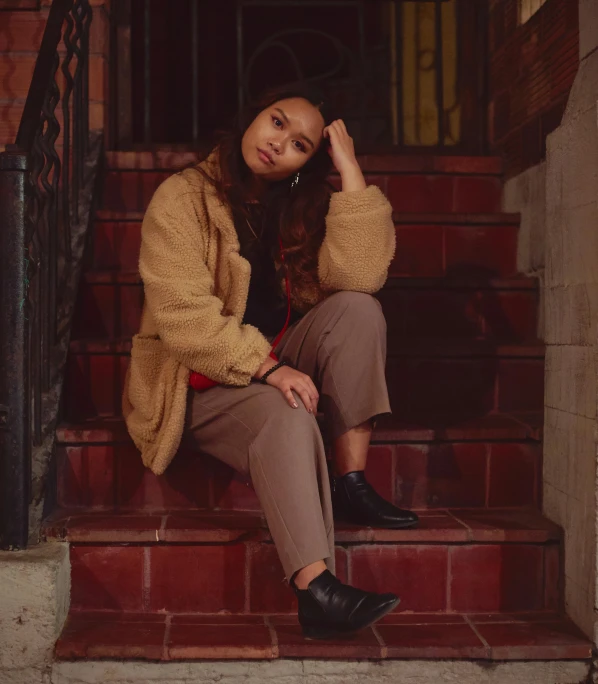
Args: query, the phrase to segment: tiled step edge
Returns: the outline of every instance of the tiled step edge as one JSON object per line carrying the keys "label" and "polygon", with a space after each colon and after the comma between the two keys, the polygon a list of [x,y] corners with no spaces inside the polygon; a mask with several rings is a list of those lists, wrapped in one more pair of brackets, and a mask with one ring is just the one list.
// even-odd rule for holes
{"label": "tiled step edge", "polygon": [[[413,225],[417,224],[430,225],[458,225],[462,226],[505,225],[518,225],[520,221],[520,213],[497,213],[459,213],[455,212],[445,213],[417,213],[393,212],[393,222],[398,225]],[[136,211],[118,211],[102,209],[98,209],[95,214],[95,222],[139,223],[143,220],[144,212]]]}
{"label": "tiled step edge", "polygon": [[[50,516],[43,524],[43,535],[48,540],[101,544],[138,543],[156,543],[219,544],[235,542],[266,542],[272,541],[264,521],[260,514],[243,512],[217,513],[205,511],[188,512],[174,511],[140,513],[59,511]],[[436,509],[419,512],[421,522],[417,528],[409,530],[388,530],[355,526],[338,523],[335,529],[335,541],[340,544],[395,543],[400,542],[412,544],[530,543],[537,544],[561,541],[562,529],[534,509]]]}
{"label": "tiled step edge", "polygon": [[[388,350],[389,357],[406,357],[461,358],[486,357],[543,358],[545,353],[545,344],[539,340],[532,340],[516,343],[503,343],[485,339],[475,340],[465,340],[455,339],[439,340],[431,338],[419,339],[415,338],[403,340]],[[70,353],[83,354],[129,354],[131,350],[131,338],[121,339],[82,339],[70,341]]]}
{"label": "tiled step edge", "polygon": [[[396,415],[383,416],[379,419],[373,434],[372,443],[455,441],[520,441],[530,439],[536,441],[541,439],[542,414],[532,414],[493,414],[467,419],[450,416],[426,416],[420,424],[403,423]],[[63,423],[57,427],[56,437],[59,444],[94,444],[131,442],[124,421],[119,418],[98,418],[80,423]]]}
{"label": "tiled step edge", "polygon": [[164,661],[192,660],[304,658],[309,659],[440,659],[525,660],[583,660],[591,658],[592,644],[570,620],[556,613],[420,615],[395,614],[385,617],[374,626],[344,639],[317,641],[304,640],[296,617],[279,615],[251,616],[208,615],[202,616],[100,612],[71,612],[55,648],[55,658],[65,660],[104,658]]}
{"label": "tiled step edge", "polygon": [[[356,156],[361,168],[365,172],[417,173],[438,174],[482,175],[501,176],[504,168],[502,158],[495,156],[471,156],[383,154],[367,154]],[[149,171],[168,170],[177,170],[197,162],[201,158],[195,151],[175,150],[164,147],[153,150],[137,151],[106,151],[106,169],[113,170]]]}
{"label": "tiled step edge", "polygon": [[[521,276],[505,278],[445,277],[419,278],[390,276],[383,289],[433,289],[437,288],[450,289],[477,289],[500,290],[534,290],[538,288],[538,279],[533,277]],[[83,280],[89,284],[142,285],[141,276],[136,272],[131,272],[112,270],[89,270],[82,274]]]}

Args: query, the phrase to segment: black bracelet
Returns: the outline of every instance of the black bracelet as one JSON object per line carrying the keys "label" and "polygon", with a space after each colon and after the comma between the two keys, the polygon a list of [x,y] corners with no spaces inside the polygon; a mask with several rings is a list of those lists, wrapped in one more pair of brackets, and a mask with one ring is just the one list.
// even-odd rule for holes
{"label": "black bracelet", "polygon": [[260,378],[260,382],[263,384],[267,384],[266,380],[268,376],[278,369],[279,368],[283,366],[287,366],[288,364],[287,362],[283,361],[281,361],[264,373],[264,375]]}

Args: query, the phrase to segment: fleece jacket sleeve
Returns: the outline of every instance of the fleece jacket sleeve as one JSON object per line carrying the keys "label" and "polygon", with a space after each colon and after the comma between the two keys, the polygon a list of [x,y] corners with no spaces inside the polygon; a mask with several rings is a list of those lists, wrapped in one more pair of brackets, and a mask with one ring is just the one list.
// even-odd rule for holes
{"label": "fleece jacket sleeve", "polygon": [[392,206],[378,186],[370,185],[364,190],[334,193],[331,197],[329,209],[326,219],[326,232],[319,254],[318,273],[320,283],[324,289],[358,291],[372,294],[381,289],[387,278],[389,265],[394,255],[396,244],[395,228],[392,218]]}
{"label": "fleece jacket sleeve", "polygon": [[240,324],[234,316],[222,315],[223,303],[214,293],[214,281],[205,263],[204,236],[207,229],[197,203],[191,200],[195,191],[184,177],[175,174],[162,183],[152,198],[143,221],[139,269],[144,285],[147,304],[156,323],[160,337],[171,354],[183,365],[220,383],[241,386],[248,385],[252,377],[269,354],[271,344],[254,326]]}

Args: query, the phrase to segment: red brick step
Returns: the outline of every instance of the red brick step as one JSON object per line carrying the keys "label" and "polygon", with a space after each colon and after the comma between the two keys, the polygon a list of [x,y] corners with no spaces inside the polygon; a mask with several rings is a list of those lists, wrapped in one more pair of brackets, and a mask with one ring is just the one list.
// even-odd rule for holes
{"label": "red brick step", "polygon": [[[501,176],[503,172],[503,159],[498,156],[488,156],[405,154],[386,153],[388,154],[374,154],[358,155],[359,164],[363,171],[376,172],[429,173],[447,173]],[[167,146],[159,146],[151,150],[105,151],[106,168],[125,170],[167,170],[174,171],[197,162],[200,158],[197,152],[190,150],[185,151]]]}
{"label": "red brick step", "polygon": [[[509,277],[516,274],[516,247],[519,219],[518,214],[411,214],[395,213],[398,249],[390,268],[390,275],[405,277],[449,277],[465,273],[487,277]],[[95,223],[93,248],[89,265],[95,269],[137,270],[141,233],[142,214],[134,213],[102,218],[105,212],[101,212]]]}
{"label": "red brick step", "polygon": [[[503,341],[521,341],[536,337],[538,297],[537,280],[528,278],[488,279],[476,277],[454,278],[390,278],[384,289],[376,295],[384,310],[389,332],[389,349],[395,342],[394,338],[417,337],[450,338],[473,338],[486,337]],[[138,331],[144,297],[142,283],[139,274],[105,270],[84,272],[80,286],[71,339],[110,338],[130,337]]]}
{"label": "red brick step", "polygon": [[[370,449],[367,471],[368,478],[382,495],[398,504],[419,509],[434,509],[449,506],[488,508],[534,506],[539,505],[539,483],[541,464],[540,434],[541,414],[534,416],[491,415],[472,419],[460,419],[455,416],[424,416],[420,421],[409,424],[394,416],[383,417],[377,424]],[[203,509],[260,511],[259,501],[245,479],[217,461],[182,448],[163,476],[157,477],[146,468],[120,420],[97,420],[79,424],[65,424],[57,430],[58,504],[64,508],[90,510],[120,509],[153,511],[167,509],[192,510]]]}
{"label": "red brick step", "polygon": [[[453,170],[447,161],[444,169],[432,168],[436,162],[432,159],[432,167],[422,168],[420,161],[416,164],[404,163],[399,156],[394,157],[390,155],[366,159],[362,166],[367,184],[379,185],[397,212],[433,213],[449,212],[466,213],[490,213],[500,211],[502,185],[500,175],[495,172],[485,174],[483,170],[464,168]],[[111,211],[144,211],[156,188],[164,180],[186,164],[171,169],[138,169],[134,168],[110,169],[105,174],[101,204],[102,208]],[[330,181],[340,190],[342,186],[339,174],[331,174]]]}
{"label": "red brick step", "polygon": [[215,614],[203,616],[86,611],[72,611],[54,652],[58,659],[94,659],[103,658],[166,661],[182,660],[303,658],[350,659],[482,659],[492,661],[517,660],[590,659],[591,643],[568,618],[552,611],[518,615],[483,613],[443,615],[427,614],[409,615],[391,614],[375,625],[349,638],[317,642],[303,639],[296,618],[276,615],[244,616]]}
{"label": "red brick step", "polygon": [[[70,542],[72,588],[71,607],[75,610],[122,610],[139,612],[208,613],[223,611],[240,614],[293,612],[296,603],[293,594],[283,583],[283,571],[265,525],[254,514],[221,515],[196,513],[134,514],[129,516],[116,513],[73,516],[67,511],[59,511],[43,525],[45,538]],[[399,611],[448,613],[461,612],[515,612],[559,609],[561,565],[559,552],[562,530],[535,511],[473,511],[451,509],[422,512],[420,527],[413,530],[389,531],[337,525],[336,542],[338,576],[365,589],[394,591],[402,598]]]}
{"label": "red brick step", "polygon": [[[392,408],[402,417],[453,412],[463,416],[484,415],[491,412],[540,411],[543,405],[544,352],[541,344],[524,344],[497,345],[487,341],[465,341],[455,342],[410,340],[401,345],[393,344],[393,337],[389,334],[389,356],[385,367]],[[116,416],[121,414],[121,394],[129,358],[130,341],[80,341],[73,342],[68,360],[65,384],[65,415],[68,420],[80,421],[98,416]]]}

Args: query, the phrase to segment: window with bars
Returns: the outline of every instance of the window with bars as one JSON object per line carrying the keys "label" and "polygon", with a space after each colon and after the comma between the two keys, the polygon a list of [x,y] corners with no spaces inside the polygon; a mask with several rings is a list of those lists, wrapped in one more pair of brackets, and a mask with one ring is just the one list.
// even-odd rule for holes
{"label": "window with bars", "polygon": [[518,23],[521,25],[527,22],[548,0],[518,0]]}

